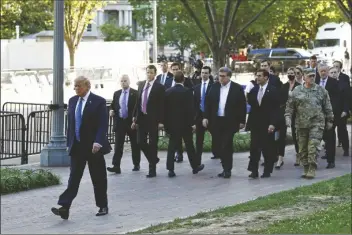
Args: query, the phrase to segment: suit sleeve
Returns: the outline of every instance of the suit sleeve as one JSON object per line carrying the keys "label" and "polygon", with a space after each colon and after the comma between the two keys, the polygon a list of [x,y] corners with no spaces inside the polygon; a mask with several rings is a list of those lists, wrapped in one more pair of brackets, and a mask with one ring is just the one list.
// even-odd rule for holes
{"label": "suit sleeve", "polygon": [[71,98],[70,98],[67,105],[67,115],[66,113],[67,117],[68,125],[67,124],[66,135],[67,139],[66,140],[66,146],[69,147],[70,140],[70,136],[69,133],[71,133],[70,122],[69,123],[70,117],[72,114],[69,113],[69,109],[71,101]]}
{"label": "suit sleeve", "polygon": [[279,124],[280,110],[280,99],[278,91],[278,89],[275,89],[275,92],[271,92],[273,93],[272,106],[272,110],[270,116],[270,124],[274,126],[277,130]]}
{"label": "suit sleeve", "polygon": [[117,96],[116,98],[117,94],[117,91],[114,92],[114,93],[112,102],[110,106],[110,109],[116,112],[115,108],[116,106],[116,104],[117,100],[116,102]]}
{"label": "suit sleeve", "polygon": [[137,96],[134,108],[132,113],[132,117],[136,119],[136,123],[138,123],[138,115],[139,109],[138,109],[140,105],[140,95],[139,97],[141,87],[139,84],[138,89],[136,93],[136,97]]}
{"label": "suit sleeve", "polygon": [[238,117],[237,117],[239,122],[242,124],[245,124],[246,122],[246,116],[247,112],[246,99],[243,88],[241,87],[239,87],[239,91],[237,95],[238,95],[239,99]]}
{"label": "suit sleeve", "polygon": [[98,128],[97,133],[95,139],[95,143],[99,143],[102,147],[104,143],[104,140],[106,137],[108,129],[108,117],[106,104],[106,100],[105,99],[101,99],[103,100],[99,103],[97,110],[98,116]]}
{"label": "suit sleeve", "polygon": [[204,119],[208,119],[208,122],[211,114],[211,110],[212,100],[213,87],[211,87],[208,94],[205,99],[205,107],[203,117]]}
{"label": "suit sleeve", "polygon": [[325,89],[324,92],[325,90],[323,105],[323,109],[325,116],[326,121],[328,122],[332,122],[334,121],[334,117],[332,105],[331,104],[329,95],[327,91]]}
{"label": "suit sleeve", "polygon": [[163,86],[161,86],[159,90],[160,94],[159,101],[158,99],[159,105],[159,110],[158,119],[158,123],[162,123],[163,125],[164,121],[164,117],[165,113],[164,114],[165,102],[165,90]]}
{"label": "suit sleeve", "polygon": [[194,106],[195,108],[194,101],[193,91],[189,89],[186,93],[186,97],[185,104],[187,104],[187,113],[189,118],[189,122],[192,126],[195,125],[195,111]]}

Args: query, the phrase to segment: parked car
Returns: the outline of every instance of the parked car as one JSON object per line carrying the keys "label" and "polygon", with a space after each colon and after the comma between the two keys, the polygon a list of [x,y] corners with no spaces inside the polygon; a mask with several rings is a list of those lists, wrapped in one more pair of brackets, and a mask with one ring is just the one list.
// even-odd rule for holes
{"label": "parked car", "polygon": [[[311,53],[306,50],[299,48],[272,48],[270,49],[257,49],[251,50],[247,57],[249,61],[250,60],[256,63],[261,61],[265,59],[269,60],[274,68],[278,71],[284,72],[290,67],[294,67],[298,65],[305,67],[308,65],[309,59],[312,55]],[[319,58],[318,56],[318,61],[325,61],[324,58]]]}

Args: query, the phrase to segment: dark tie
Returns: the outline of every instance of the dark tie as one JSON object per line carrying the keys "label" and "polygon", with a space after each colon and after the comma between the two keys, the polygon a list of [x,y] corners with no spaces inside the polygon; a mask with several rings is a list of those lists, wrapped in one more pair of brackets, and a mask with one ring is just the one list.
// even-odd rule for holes
{"label": "dark tie", "polygon": [[76,138],[79,142],[80,140],[80,128],[82,120],[82,110],[83,102],[83,98],[79,98],[79,101],[77,109],[75,115],[75,130]]}
{"label": "dark tie", "polygon": [[201,98],[201,102],[200,107],[202,112],[204,112],[205,108],[205,102],[206,88],[206,84],[204,81],[203,86]]}
{"label": "dark tie", "polygon": [[148,93],[150,85],[150,83],[147,83],[147,85],[144,91],[143,98],[142,108],[142,112],[146,114],[147,113],[147,109]]}
{"label": "dark tie", "polygon": [[123,93],[122,103],[121,110],[122,118],[124,119],[128,117],[127,106],[127,91],[124,90],[123,92],[124,94]]}

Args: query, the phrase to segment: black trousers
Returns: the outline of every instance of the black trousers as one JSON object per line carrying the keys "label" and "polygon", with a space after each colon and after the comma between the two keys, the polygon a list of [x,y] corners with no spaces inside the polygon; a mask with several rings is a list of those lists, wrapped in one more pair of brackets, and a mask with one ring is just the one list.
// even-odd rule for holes
{"label": "black trousers", "polygon": [[172,171],[174,171],[174,159],[175,153],[177,149],[180,149],[180,145],[182,145],[182,138],[185,143],[186,149],[186,150],[190,164],[192,168],[192,169],[196,169],[201,163],[201,159],[196,153],[193,141],[193,135],[192,130],[191,128],[187,128],[186,130],[181,131],[177,131],[169,133],[169,144],[168,149],[166,166],[167,170]]}
{"label": "black trousers", "polygon": [[201,158],[203,152],[204,140],[205,133],[207,129],[202,125],[202,118],[201,118],[196,121],[196,154]]}
{"label": "black trousers", "polygon": [[259,168],[259,161],[262,152],[264,159],[264,173],[272,173],[274,164],[276,159],[276,155],[275,136],[273,132],[269,134],[267,128],[255,129],[251,127],[251,134],[250,155],[250,159],[248,167],[248,171],[255,173],[257,173]]}
{"label": "black trousers", "polygon": [[85,146],[81,143],[75,142],[72,148],[71,155],[71,159],[70,174],[67,189],[60,195],[59,199],[58,204],[64,207],[69,208],[71,207],[72,202],[77,195],[79,187],[84,171],[87,161],[88,165],[90,174],[93,185],[96,204],[97,207],[108,207],[107,192],[107,176],[105,160],[103,155],[99,153],[93,154],[91,151],[93,146]]}
{"label": "black trousers", "polygon": [[140,164],[141,158],[141,154],[140,149],[137,143],[137,131],[131,129],[131,124],[132,124],[131,120],[127,119],[123,119],[119,118],[116,125],[115,140],[115,150],[112,161],[112,164],[116,167],[120,168],[122,156],[123,156],[123,152],[126,134],[129,136],[132,152],[132,157],[133,165],[135,166],[139,166]]}
{"label": "black trousers", "polygon": [[[286,124],[280,126],[279,138],[276,142],[277,150],[277,155],[280,156],[284,157],[285,153],[286,142],[287,136],[287,129]],[[292,138],[295,146],[295,150],[297,154],[299,152],[297,139],[296,136],[296,130],[294,124],[291,126],[291,130]]]}
{"label": "black trousers", "polygon": [[149,116],[147,115],[141,114],[139,117],[137,135],[137,142],[140,148],[146,157],[149,163],[149,169],[151,170],[155,170],[156,168],[156,164],[158,159],[157,155],[158,141],[158,124],[155,120],[151,120]]}
{"label": "black trousers", "polygon": [[347,117],[343,117],[342,119],[341,117],[337,126],[338,139],[341,144],[344,151],[348,151],[349,149],[349,139],[347,127]]}
{"label": "black trousers", "polygon": [[324,130],[323,139],[325,143],[325,147],[327,159],[328,164],[329,163],[335,163],[336,145],[336,134],[335,130],[336,128],[335,123],[332,128],[329,130],[326,129]]}
{"label": "black trousers", "polygon": [[222,165],[224,171],[230,172],[232,170],[233,166],[233,139],[236,132],[236,131],[231,128],[229,128],[229,120],[225,117],[217,117],[211,125],[212,142],[213,148],[213,152],[214,152],[220,157]]}

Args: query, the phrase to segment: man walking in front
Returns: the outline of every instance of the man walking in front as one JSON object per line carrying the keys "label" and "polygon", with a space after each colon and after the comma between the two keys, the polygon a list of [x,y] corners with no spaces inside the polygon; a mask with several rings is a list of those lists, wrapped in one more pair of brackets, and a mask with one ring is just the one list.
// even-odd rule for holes
{"label": "man walking in front", "polygon": [[132,152],[132,159],[134,167],[132,171],[140,171],[140,158],[141,152],[139,147],[137,143],[137,131],[132,129],[131,130],[132,118],[133,110],[137,101],[138,93],[136,89],[130,88],[130,80],[128,75],[122,75],[120,80],[120,84],[122,88],[114,93],[110,114],[114,119],[115,145],[115,150],[114,155],[112,161],[113,167],[109,167],[106,169],[110,172],[113,172],[117,174],[121,174],[121,168],[120,168],[123,152],[126,134],[129,136]]}
{"label": "man walking in front", "polygon": [[155,78],[157,70],[154,65],[149,65],[146,69],[147,75],[147,79],[139,84],[138,91],[138,97],[134,112],[131,129],[136,129],[138,124],[137,139],[140,147],[149,162],[149,173],[145,176],[148,178],[156,177],[156,165],[159,161],[157,154],[158,136],[159,128],[163,128],[164,116],[164,106],[165,90],[164,86],[157,82]]}
{"label": "man walking in front", "polygon": [[233,165],[233,140],[235,133],[244,127],[246,116],[246,100],[242,86],[234,82],[230,81],[232,75],[232,71],[226,67],[219,68],[219,83],[214,83],[208,95],[204,113],[203,124],[204,127],[209,129],[212,135],[214,147],[218,152],[222,165],[224,171],[217,176],[224,178],[230,178]]}
{"label": "man walking in front", "polygon": [[182,72],[180,70],[174,74],[175,86],[167,90],[165,96],[165,131],[170,134],[167,158],[167,169],[169,170],[168,177],[175,177],[176,175],[174,171],[174,159],[175,151],[181,147],[183,138],[185,143],[186,149],[190,164],[193,170],[193,175],[204,169],[204,165],[202,165],[200,156],[196,154],[193,142],[192,128],[195,129],[195,127],[193,97],[192,91],[184,87],[183,83],[185,79]]}
{"label": "man walking in front", "polygon": [[96,204],[99,210],[96,216],[100,216],[108,214],[107,185],[107,176],[104,155],[110,152],[111,148],[107,138],[108,122],[108,117],[106,103],[105,99],[90,92],[90,81],[86,78],[82,76],[74,80],[74,88],[77,95],[69,99],[68,107],[68,118],[67,141],[68,152],[71,157],[71,170],[67,188],[59,198],[58,204],[62,206],[61,208],[53,208],[51,209],[54,214],[59,216],[63,219],[69,219],[69,212],[72,202],[77,195],[81,179],[83,175],[87,161],[93,185]]}

